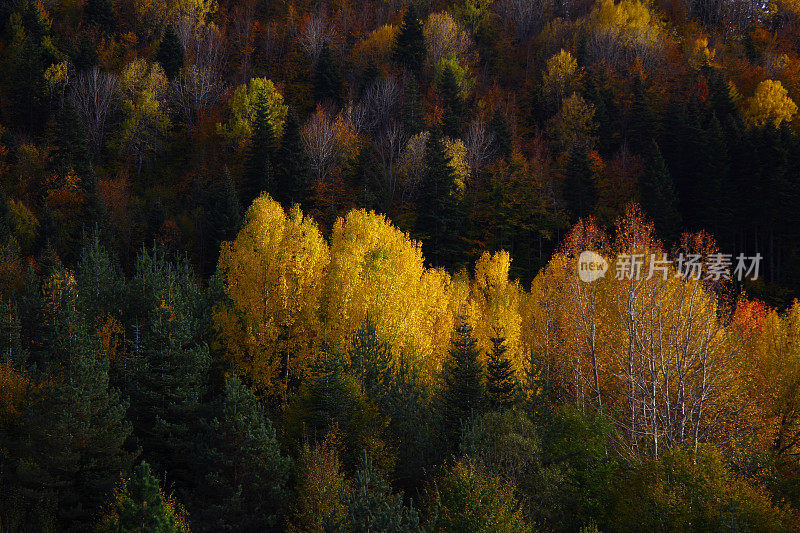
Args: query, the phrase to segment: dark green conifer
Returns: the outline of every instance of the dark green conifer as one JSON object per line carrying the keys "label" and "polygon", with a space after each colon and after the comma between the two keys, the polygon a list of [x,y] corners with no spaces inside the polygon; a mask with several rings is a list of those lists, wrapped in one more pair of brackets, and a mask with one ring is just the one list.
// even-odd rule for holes
{"label": "dark green conifer", "polygon": [[415,5],[412,2],[406,10],[400,30],[398,35],[394,52],[394,59],[399,63],[415,73],[420,71],[423,65],[426,53],[424,36],[421,22]]}
{"label": "dark green conifer", "polygon": [[492,409],[508,409],[514,405],[517,387],[513,369],[506,353],[505,338],[497,331],[491,339],[492,348],[488,355],[486,368],[487,372],[486,389],[488,407]]}
{"label": "dark green conifer", "polygon": [[173,79],[178,73],[183,66],[185,53],[183,46],[173,26],[170,23],[166,28],[157,53],[157,60],[164,70],[164,72],[169,79]]}

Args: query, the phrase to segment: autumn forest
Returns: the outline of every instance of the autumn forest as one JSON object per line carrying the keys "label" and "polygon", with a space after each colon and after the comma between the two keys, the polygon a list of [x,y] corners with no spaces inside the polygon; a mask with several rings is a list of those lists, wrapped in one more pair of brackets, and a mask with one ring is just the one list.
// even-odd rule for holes
{"label": "autumn forest", "polygon": [[800,103],[800,1],[786,0],[2,0],[0,15],[0,532],[566,532],[710,531],[787,532],[800,530]]}

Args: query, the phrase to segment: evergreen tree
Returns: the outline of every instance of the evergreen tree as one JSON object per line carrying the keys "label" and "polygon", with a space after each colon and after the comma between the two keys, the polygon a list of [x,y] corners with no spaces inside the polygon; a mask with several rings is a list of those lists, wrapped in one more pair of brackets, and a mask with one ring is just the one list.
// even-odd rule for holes
{"label": "evergreen tree", "polygon": [[273,198],[280,202],[287,210],[294,203],[304,205],[309,197],[308,193],[311,183],[311,173],[307,155],[303,143],[301,122],[293,109],[289,111],[285,125],[280,148],[277,155],[278,173],[278,181],[274,191]]}
{"label": "evergreen tree", "polygon": [[185,52],[182,44],[172,24],[168,24],[166,28],[157,53],[157,60],[162,67],[166,75],[169,79],[173,79],[178,73],[183,66],[185,57]]}
{"label": "evergreen tree", "polygon": [[342,87],[342,81],[339,67],[335,63],[331,54],[328,44],[324,43],[314,71],[313,81],[315,100],[318,102],[326,100],[338,101]]}
{"label": "evergreen tree", "polygon": [[56,118],[55,129],[53,139],[56,148],[53,153],[53,160],[57,172],[66,173],[69,169],[73,169],[81,177],[88,175],[90,168],[90,157],[88,137],[81,121],[75,109],[69,102],[65,102]]}
{"label": "evergreen tree", "polygon": [[287,483],[290,471],[290,460],[282,456],[270,420],[264,416],[259,402],[247,387],[234,377],[226,382],[224,393],[212,406],[212,419],[204,421],[201,440],[196,456],[198,470],[206,472],[193,496],[192,522],[194,531],[279,531],[288,497]]}
{"label": "evergreen tree", "polygon": [[581,144],[576,144],[571,147],[567,155],[564,179],[564,190],[563,195],[568,208],[574,219],[586,217],[592,214],[597,198],[596,186],[589,160],[586,147]]}
{"label": "evergreen tree", "polygon": [[15,494],[19,507],[13,512],[23,516],[25,522],[40,523],[40,513],[48,508],[52,509],[60,531],[86,531],[117,480],[120,473],[130,466],[132,455],[122,449],[132,427],[124,418],[128,403],[122,400],[118,391],[109,387],[108,372],[109,360],[104,357],[100,340],[90,333],[77,309],[72,277],[63,269],[48,281],[47,319],[50,326],[41,339],[47,353],[34,373],[39,382],[12,432],[0,432],[0,448],[8,451],[0,459],[2,494]]}
{"label": "evergreen tree", "polygon": [[460,137],[463,122],[464,106],[457,79],[453,70],[452,65],[448,63],[445,67],[438,87],[443,103],[442,130],[444,134],[454,139]]}
{"label": "evergreen tree", "polygon": [[350,365],[354,374],[361,379],[366,391],[373,397],[380,393],[383,381],[389,374],[392,357],[391,346],[386,342],[378,338],[376,327],[371,318],[367,317],[353,337],[349,354]]}
{"label": "evergreen tree", "polygon": [[639,154],[643,154],[649,151],[652,139],[658,138],[658,118],[651,104],[651,99],[647,93],[646,84],[641,74],[634,76],[632,92],[633,100],[628,118],[626,137],[632,151]]}
{"label": "evergreen tree", "polygon": [[151,473],[150,466],[143,460],[139,465],[135,467],[130,478],[126,480],[118,492],[109,510],[95,530],[99,533],[181,533],[188,532],[188,528],[176,511],[174,503],[166,498],[162,492],[158,479]]}
{"label": "evergreen tree", "polygon": [[667,242],[672,242],[678,237],[680,230],[681,217],[677,207],[677,199],[669,172],[657,143],[652,141],[648,162],[640,181],[640,196],[642,205],[645,211],[653,221],[658,232]]}
{"label": "evergreen tree", "polygon": [[420,532],[419,519],[417,512],[411,507],[406,507],[403,503],[402,496],[393,494],[390,486],[380,471],[376,469],[371,459],[365,454],[362,458],[360,468],[355,474],[351,490],[347,499],[349,527],[354,531],[379,531],[387,533],[393,533]]}
{"label": "evergreen tree", "polygon": [[253,132],[248,150],[245,159],[242,184],[240,190],[242,207],[246,210],[252,202],[256,198],[264,191],[272,191],[274,187],[274,169],[272,161],[275,155],[276,145],[276,138],[274,129],[269,119],[269,112],[266,97],[262,96],[255,102],[255,115],[253,125]]}
{"label": "evergreen tree", "polygon": [[488,406],[492,409],[507,409],[514,405],[516,394],[516,382],[514,378],[514,372],[506,353],[505,339],[497,333],[491,338],[492,348],[488,355],[486,388]]}
{"label": "evergreen tree", "polygon": [[492,134],[491,147],[491,151],[492,157],[499,159],[507,158],[511,155],[512,149],[512,138],[510,129],[507,120],[501,111],[496,109],[488,125],[488,131]]}
{"label": "evergreen tree", "polygon": [[425,168],[420,187],[417,205],[417,233],[422,238],[425,257],[436,266],[451,265],[457,261],[459,253],[458,240],[458,200],[456,196],[455,176],[443,142],[437,131],[433,132],[427,143],[424,158]]}
{"label": "evergreen tree", "polygon": [[216,180],[199,180],[197,193],[199,197],[198,203],[199,217],[198,224],[200,228],[200,261],[205,273],[210,273],[215,268],[221,242],[233,240],[238,232],[242,221],[242,210],[239,197],[227,166],[223,171],[221,178]]}
{"label": "evergreen tree", "polygon": [[426,52],[425,43],[422,25],[415,5],[412,2],[406,10],[403,20],[396,42],[396,46],[394,52],[394,59],[399,63],[415,73],[420,71],[424,63]]}
{"label": "evergreen tree", "polygon": [[184,488],[189,482],[191,468],[189,449],[206,390],[210,362],[209,349],[202,337],[209,325],[203,296],[195,281],[193,272],[185,258],[174,262],[166,259],[164,252],[154,249],[151,253],[143,249],[136,260],[135,273],[128,287],[127,296],[126,324],[130,361],[126,368],[126,386],[132,405],[130,415],[137,443],[156,471],[167,473],[170,480]]}
{"label": "evergreen tree", "polygon": [[87,22],[94,24],[101,28],[106,32],[110,32],[115,27],[115,16],[111,0],[87,0],[84,8],[84,12]]}
{"label": "evergreen tree", "polygon": [[408,77],[405,88],[402,109],[399,118],[405,132],[409,135],[413,135],[425,129],[426,125],[424,118],[424,112],[422,104],[422,98],[419,91],[419,86],[416,80],[412,77]]}
{"label": "evergreen tree", "polygon": [[442,393],[443,428],[446,436],[452,447],[456,446],[462,423],[474,414],[481,412],[485,393],[483,379],[483,367],[479,360],[480,353],[477,347],[477,341],[473,335],[472,329],[465,316],[461,316],[458,323],[449,353],[449,357],[444,366],[443,372],[444,388]]}
{"label": "evergreen tree", "polygon": [[98,231],[94,231],[91,237],[84,236],[76,271],[76,278],[78,290],[78,300],[80,308],[93,328],[98,328],[109,318],[121,320],[122,310],[125,293],[125,281],[119,268],[114,262],[105,247],[101,244]]}

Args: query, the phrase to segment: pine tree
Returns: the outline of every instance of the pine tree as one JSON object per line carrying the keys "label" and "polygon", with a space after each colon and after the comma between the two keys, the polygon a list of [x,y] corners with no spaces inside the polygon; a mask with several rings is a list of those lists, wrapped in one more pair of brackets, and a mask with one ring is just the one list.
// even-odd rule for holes
{"label": "pine tree", "polygon": [[417,208],[417,234],[422,238],[425,257],[436,266],[445,266],[455,264],[459,258],[458,233],[458,200],[456,196],[454,171],[450,165],[450,158],[446,153],[444,144],[438,132],[433,132],[428,140],[424,157],[425,168],[420,187]]}
{"label": "pine tree", "polygon": [[442,409],[444,418],[443,423],[446,436],[452,446],[456,446],[462,423],[474,414],[481,412],[485,393],[483,379],[483,367],[479,360],[480,353],[477,347],[477,341],[473,335],[472,329],[465,316],[461,316],[458,323],[449,353],[449,357],[445,364],[443,371],[444,389],[442,393],[443,404]]}
{"label": "pine tree", "polygon": [[309,197],[308,191],[311,185],[311,173],[307,155],[303,143],[301,124],[299,118],[293,109],[289,111],[285,125],[280,148],[277,155],[278,175],[278,181],[274,191],[273,198],[280,202],[287,210],[293,203],[304,205]]}
{"label": "pine tree", "polygon": [[173,26],[170,23],[166,28],[157,53],[157,60],[162,67],[166,75],[169,79],[173,79],[178,73],[183,66],[185,53],[183,46]]}
{"label": "pine tree", "polygon": [[128,469],[133,456],[122,448],[131,431],[131,425],[124,419],[128,403],[122,400],[118,391],[109,387],[108,372],[109,360],[103,356],[100,340],[90,333],[77,309],[74,282],[69,274],[62,270],[50,278],[47,283],[48,303],[47,319],[51,327],[41,339],[48,354],[42,358],[43,364],[32,370],[39,383],[12,433],[0,432],[0,448],[9,451],[0,459],[2,494],[15,494],[20,507],[15,511],[26,516],[25,520],[37,524],[41,509],[53,508],[58,529],[62,531],[87,531],[94,516],[111,491],[120,473]]}
{"label": "pine tree", "polygon": [[240,190],[242,200],[241,205],[246,210],[254,200],[264,191],[272,191],[274,187],[274,169],[272,161],[275,155],[276,145],[276,138],[274,129],[269,119],[269,113],[266,97],[260,97],[255,104],[255,116],[253,124],[253,132],[249,148],[245,158],[243,178]]}
{"label": "pine tree", "polygon": [[361,379],[365,389],[370,396],[376,396],[381,390],[382,381],[388,376],[392,359],[391,346],[386,342],[378,338],[376,327],[372,319],[368,316],[353,337],[349,354],[350,365],[353,373]]}
{"label": "pine tree", "polygon": [[76,111],[72,104],[65,102],[57,115],[53,140],[56,147],[53,153],[53,160],[57,172],[65,173],[72,168],[81,177],[88,175],[90,168],[90,157],[88,136]]}
{"label": "pine tree", "polygon": [[651,104],[651,99],[647,93],[645,82],[641,75],[635,75],[633,83],[633,100],[628,118],[626,136],[631,150],[636,153],[643,154],[649,150],[652,139],[658,138],[658,118]]}
{"label": "pine tree", "polygon": [[464,106],[457,79],[453,70],[452,66],[448,63],[444,69],[439,86],[439,91],[442,98],[443,104],[442,129],[444,134],[454,139],[460,137],[463,122]]}
{"label": "pine tree", "polygon": [[95,529],[98,533],[181,533],[188,532],[188,528],[175,508],[175,503],[165,497],[160,487],[158,479],[151,473],[150,466],[143,460],[133,471],[131,477],[122,484],[112,504],[100,523]]}
{"label": "pine tree", "polygon": [[390,486],[380,471],[376,469],[371,459],[364,453],[359,470],[355,474],[351,491],[347,499],[349,525],[353,531],[377,531],[392,533],[420,532],[419,519],[417,512],[411,507],[407,507],[403,504],[402,495],[393,494]]}
{"label": "pine tree", "polygon": [[242,221],[242,209],[237,191],[227,167],[224,167],[221,178],[214,180],[199,180],[197,193],[199,197],[198,203],[200,234],[200,262],[205,273],[211,273],[215,269],[221,242],[233,240],[238,232]]}
{"label": "pine tree", "polygon": [[417,10],[413,2],[406,10],[400,30],[398,35],[394,52],[394,59],[400,64],[404,66],[412,72],[419,72],[423,65],[425,59],[426,51],[422,24],[419,18]]}
{"label": "pine tree", "polygon": [[486,382],[487,404],[492,409],[508,409],[514,405],[517,387],[511,362],[506,355],[505,339],[497,332],[491,339],[492,348],[488,355],[487,364],[487,378]]}
{"label": "pine tree", "polygon": [[84,12],[87,22],[94,24],[101,28],[106,32],[110,32],[115,27],[115,16],[111,0],[87,0],[84,8]]}
{"label": "pine tree", "polygon": [[496,109],[488,125],[489,132],[492,134],[491,147],[491,152],[493,158],[500,159],[507,158],[511,155],[512,149],[512,136],[506,118],[501,111]]}
{"label": "pine tree", "polygon": [[582,144],[577,144],[571,147],[567,155],[564,180],[564,190],[563,194],[568,208],[574,219],[581,218],[591,215],[594,209],[597,197],[596,185],[590,165],[587,150]]}
{"label": "pine tree", "polygon": [[78,290],[78,301],[81,310],[93,327],[98,328],[107,318],[121,319],[122,309],[125,293],[125,281],[119,268],[105,248],[101,243],[98,231],[94,231],[90,237],[84,236],[76,271],[76,278]]}
{"label": "pine tree", "polygon": [[136,260],[135,274],[127,290],[126,330],[129,343],[129,363],[126,367],[126,391],[131,399],[130,419],[133,423],[136,441],[156,471],[167,473],[170,480],[182,487],[189,483],[191,470],[189,448],[206,390],[210,361],[209,350],[203,338],[209,324],[203,295],[197,285],[191,268],[185,258],[174,262],[166,259],[164,252],[155,249],[151,252],[142,250]]}
{"label": "pine tree", "polygon": [[652,141],[648,162],[640,181],[640,194],[642,205],[645,211],[653,221],[658,232],[667,242],[673,242],[678,236],[680,231],[681,217],[677,207],[677,199],[669,172],[657,143]]}
{"label": "pine tree", "polygon": [[422,104],[422,98],[419,91],[419,87],[417,82],[413,77],[409,77],[406,83],[400,120],[405,132],[409,135],[413,135],[425,129],[426,125],[424,118],[424,112]]}
{"label": "pine tree", "polygon": [[266,418],[256,397],[237,377],[226,381],[224,393],[212,406],[212,418],[203,421],[200,443],[196,453],[197,469],[205,474],[193,495],[192,522],[194,531],[266,531],[277,530],[281,524],[288,496],[287,484],[290,472],[290,459],[282,456],[270,420]]}
{"label": "pine tree", "polygon": [[324,43],[314,70],[313,82],[315,99],[318,102],[326,100],[338,101],[342,87],[342,81],[340,71],[334,61],[328,44]]}

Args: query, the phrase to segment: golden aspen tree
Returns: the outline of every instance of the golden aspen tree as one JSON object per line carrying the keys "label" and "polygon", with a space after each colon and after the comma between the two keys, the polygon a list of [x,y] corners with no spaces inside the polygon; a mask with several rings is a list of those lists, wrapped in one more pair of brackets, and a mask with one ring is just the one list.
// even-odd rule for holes
{"label": "golden aspen tree", "polygon": [[782,85],[780,81],[774,80],[764,80],[758,84],[753,96],[748,99],[744,113],[747,123],[756,127],[762,127],[770,123],[777,128],[783,122],[792,120],[797,111],[797,106],[788,95],[787,91]]}
{"label": "golden aspen tree", "polygon": [[436,358],[445,352],[453,319],[448,310],[448,296],[449,276],[440,271],[425,269],[420,244],[389,223],[383,215],[357,210],[337,220],[333,228],[330,243],[330,262],[325,283],[324,314],[328,341],[343,352],[352,336],[368,316],[373,320],[380,336],[394,346],[395,354],[422,365],[428,374],[437,372],[439,363]]}
{"label": "golden aspen tree", "polygon": [[321,341],[322,327],[319,314],[325,269],[329,259],[328,248],[315,223],[304,216],[296,205],[287,216],[279,204],[265,194],[254,201],[247,213],[241,230],[233,242],[224,243],[220,252],[219,273],[228,300],[214,311],[214,319],[220,342],[234,365],[268,393],[286,399],[290,381],[302,380]]}
{"label": "golden aspen tree", "polygon": [[499,334],[504,338],[508,357],[517,376],[522,376],[527,359],[522,347],[522,319],[520,308],[523,292],[517,281],[511,282],[508,277],[511,260],[509,252],[502,251],[492,254],[484,252],[477,262],[475,268],[475,277],[471,285],[471,299],[477,312],[476,321],[473,330],[478,342],[478,346],[484,357],[492,347],[491,339]]}

